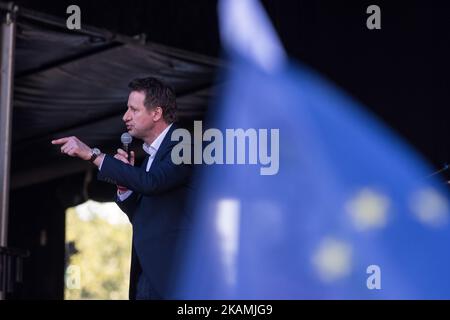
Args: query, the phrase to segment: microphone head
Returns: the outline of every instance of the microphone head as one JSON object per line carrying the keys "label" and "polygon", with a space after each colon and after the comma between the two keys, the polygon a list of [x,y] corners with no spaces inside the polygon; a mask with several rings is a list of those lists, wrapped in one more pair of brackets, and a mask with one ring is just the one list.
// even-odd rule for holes
{"label": "microphone head", "polygon": [[121,135],[121,140],[122,144],[127,145],[131,143],[132,141],[132,136],[127,132],[126,132]]}

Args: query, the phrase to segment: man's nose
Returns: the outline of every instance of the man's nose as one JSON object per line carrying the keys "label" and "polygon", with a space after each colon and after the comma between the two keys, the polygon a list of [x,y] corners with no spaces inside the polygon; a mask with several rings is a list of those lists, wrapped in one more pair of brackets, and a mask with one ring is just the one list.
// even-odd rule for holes
{"label": "man's nose", "polygon": [[129,114],[128,110],[127,110],[124,115],[122,119],[124,122],[128,122],[126,121],[129,120]]}

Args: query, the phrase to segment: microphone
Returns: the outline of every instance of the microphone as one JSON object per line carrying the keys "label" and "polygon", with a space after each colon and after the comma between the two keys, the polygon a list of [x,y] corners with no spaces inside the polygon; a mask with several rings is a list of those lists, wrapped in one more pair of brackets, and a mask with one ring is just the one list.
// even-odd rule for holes
{"label": "microphone", "polygon": [[129,144],[131,144],[132,140],[132,136],[127,132],[126,132],[121,135],[121,141],[123,148],[123,150],[127,153],[128,157],[129,162],[130,160],[130,155],[129,148]]}

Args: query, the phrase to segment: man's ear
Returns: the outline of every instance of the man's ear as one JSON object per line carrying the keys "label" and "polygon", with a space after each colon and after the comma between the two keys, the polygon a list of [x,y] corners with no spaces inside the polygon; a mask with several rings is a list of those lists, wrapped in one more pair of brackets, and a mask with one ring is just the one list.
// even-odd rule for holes
{"label": "man's ear", "polygon": [[162,118],[163,114],[163,111],[161,107],[157,107],[153,110],[155,111],[154,117],[154,121],[158,121]]}

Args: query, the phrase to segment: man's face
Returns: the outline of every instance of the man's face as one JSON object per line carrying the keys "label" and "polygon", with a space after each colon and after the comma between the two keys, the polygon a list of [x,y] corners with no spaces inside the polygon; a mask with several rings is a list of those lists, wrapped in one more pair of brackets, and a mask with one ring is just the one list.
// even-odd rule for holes
{"label": "man's face", "polygon": [[154,126],[155,114],[153,110],[149,110],[144,106],[145,94],[142,92],[136,91],[132,91],[129,96],[128,101],[127,110],[123,117],[123,121],[125,122],[127,129],[128,133],[134,137],[142,139],[146,138],[152,130]]}

